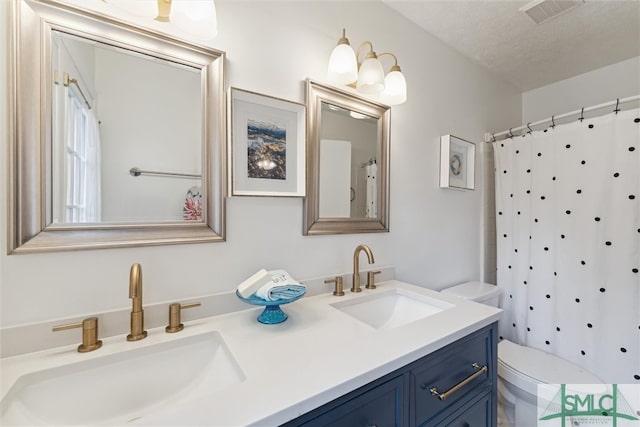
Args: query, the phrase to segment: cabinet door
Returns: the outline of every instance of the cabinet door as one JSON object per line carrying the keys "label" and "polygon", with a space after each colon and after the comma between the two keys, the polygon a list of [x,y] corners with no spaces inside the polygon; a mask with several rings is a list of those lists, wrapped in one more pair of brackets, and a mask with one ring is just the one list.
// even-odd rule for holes
{"label": "cabinet door", "polygon": [[298,425],[308,427],[324,426],[339,427],[364,427],[371,426],[384,427],[403,426],[405,421],[404,398],[404,382],[403,377],[399,376],[340,404],[332,409],[308,421]]}
{"label": "cabinet door", "polygon": [[486,393],[479,399],[473,401],[456,412],[442,422],[434,425],[438,427],[493,427],[492,417],[492,401],[490,393]]}

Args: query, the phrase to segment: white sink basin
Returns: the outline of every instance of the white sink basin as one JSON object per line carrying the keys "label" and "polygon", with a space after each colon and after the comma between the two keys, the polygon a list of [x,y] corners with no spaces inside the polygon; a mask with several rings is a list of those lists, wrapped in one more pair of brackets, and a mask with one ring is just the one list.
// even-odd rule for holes
{"label": "white sink basin", "polygon": [[438,313],[455,306],[444,301],[401,289],[394,289],[387,291],[376,291],[372,294],[337,303],[331,304],[335,308],[377,329],[390,329],[405,325]]}
{"label": "white sink basin", "polygon": [[133,422],[144,424],[145,415],[155,413],[163,407],[187,401],[194,397],[224,388],[243,381],[245,376],[219,333],[214,331],[94,358],[25,375],[19,378],[2,401],[0,425],[121,425]]}

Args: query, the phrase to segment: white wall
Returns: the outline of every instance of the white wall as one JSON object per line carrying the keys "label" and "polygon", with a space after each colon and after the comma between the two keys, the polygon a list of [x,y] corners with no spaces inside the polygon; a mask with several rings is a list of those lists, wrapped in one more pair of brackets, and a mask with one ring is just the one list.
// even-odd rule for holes
{"label": "white wall", "polygon": [[[640,94],[640,57],[636,57],[586,73],[563,80],[523,93],[522,98],[522,123],[533,122],[586,107]],[[515,123],[508,127],[515,127],[521,124]]]}
{"label": "white wall", "polygon": [[[1,325],[6,326],[49,319],[76,316],[131,306],[128,297],[128,271],[134,261],[143,264],[145,303],[178,300],[231,289],[259,268],[285,268],[297,279],[351,271],[353,249],[360,243],[370,244],[378,265],[395,265],[397,278],[433,289],[481,277],[484,236],[482,192],[484,187],[483,166],[477,163],[477,191],[468,192],[439,189],[439,135],[450,133],[478,143],[478,161],[484,151],[483,136],[485,131],[507,128],[521,118],[521,92],[465,58],[379,2],[264,2],[217,1],[219,35],[210,45],[227,52],[227,85],[304,103],[304,78],[309,77],[324,81],[328,58],[344,26],[353,46],[370,39],[378,52],[391,51],[397,55],[409,86],[408,102],[393,108],[391,132],[391,233],[303,237],[302,232],[302,199],[234,197],[227,202],[227,242],[219,243],[6,256],[6,239],[2,239],[0,255]],[[0,100],[6,100],[6,34],[1,34],[0,47],[2,54]],[[6,176],[1,173],[0,221],[5,225],[7,213]],[[1,126],[0,164],[7,165],[7,126]],[[0,28],[7,28],[7,2],[0,1]],[[6,101],[0,104],[0,121],[7,122]]]}

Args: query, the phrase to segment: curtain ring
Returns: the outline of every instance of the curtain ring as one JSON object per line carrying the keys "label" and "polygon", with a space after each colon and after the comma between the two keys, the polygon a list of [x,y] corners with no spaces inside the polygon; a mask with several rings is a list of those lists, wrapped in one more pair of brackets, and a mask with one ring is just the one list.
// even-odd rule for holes
{"label": "curtain ring", "polygon": [[581,112],[581,114],[579,120],[581,123],[584,119],[584,107],[582,107]]}
{"label": "curtain ring", "polygon": [[492,132],[491,136],[491,140],[492,142],[496,142],[497,141],[495,136]]}
{"label": "curtain ring", "polygon": [[512,138],[515,136],[512,133],[512,127],[511,129],[510,127],[509,132],[507,136],[507,138]]}
{"label": "curtain ring", "polygon": [[614,110],[615,114],[616,114],[620,111],[619,106],[619,98],[617,98],[616,102],[616,106]]}
{"label": "curtain ring", "polygon": [[528,123],[526,124],[528,125],[526,125],[528,129],[528,133],[531,134],[532,132],[532,130],[530,126],[530,122]]}
{"label": "curtain ring", "polygon": [[555,126],[555,121],[554,117],[555,117],[553,114],[551,120],[552,120],[552,124],[551,128],[555,128],[556,124]]}

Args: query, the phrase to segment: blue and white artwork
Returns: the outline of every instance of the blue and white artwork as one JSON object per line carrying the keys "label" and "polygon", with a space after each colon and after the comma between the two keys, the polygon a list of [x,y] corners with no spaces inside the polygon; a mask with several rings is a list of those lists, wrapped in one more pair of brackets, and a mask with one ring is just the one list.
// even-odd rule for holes
{"label": "blue and white artwork", "polygon": [[268,179],[279,180],[286,180],[286,127],[282,125],[267,121],[247,119],[247,143],[248,149],[247,168],[248,178]]}

